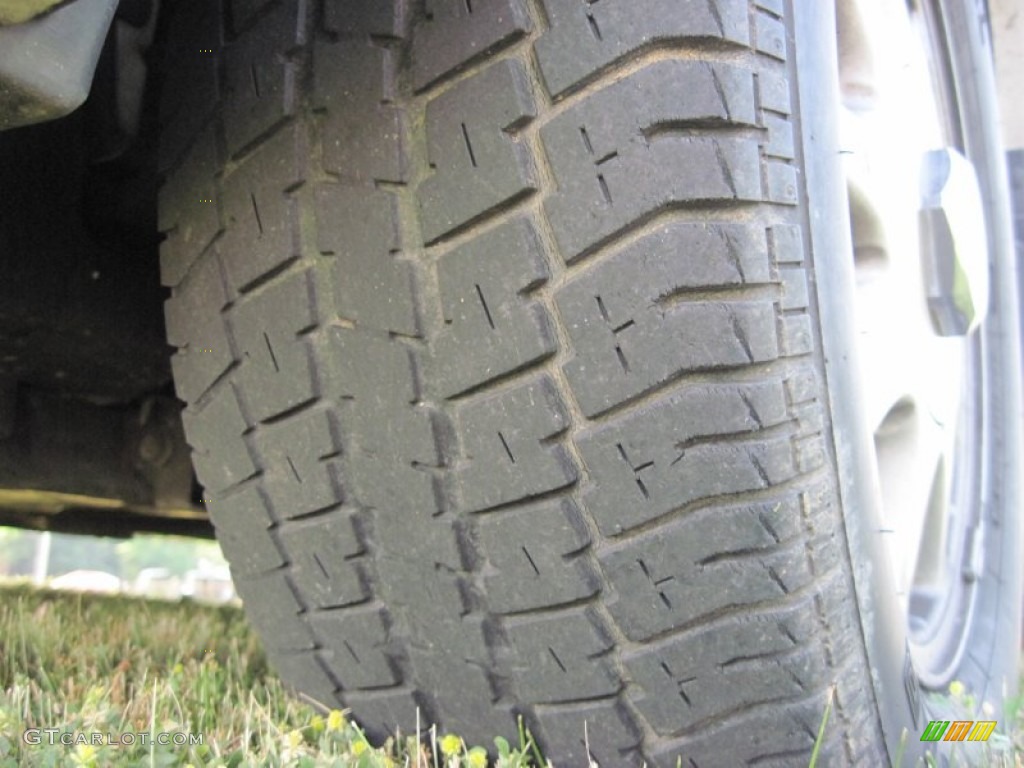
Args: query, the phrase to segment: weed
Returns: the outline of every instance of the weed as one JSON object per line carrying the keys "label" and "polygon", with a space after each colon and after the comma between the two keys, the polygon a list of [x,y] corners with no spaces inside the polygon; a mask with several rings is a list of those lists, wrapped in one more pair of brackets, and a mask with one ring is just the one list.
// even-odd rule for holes
{"label": "weed", "polygon": [[[339,709],[323,714],[291,697],[271,671],[239,608],[149,602],[135,598],[63,594],[21,587],[4,590],[0,619],[0,768],[70,765],[79,768],[119,766],[226,768],[254,765],[299,768],[487,768],[488,758],[485,748],[467,744],[456,734],[446,734],[430,753],[417,734],[389,738],[382,747],[373,748],[363,731]],[[545,765],[527,729],[520,723],[520,746],[513,748],[503,739],[496,739],[497,768],[534,768]]]}

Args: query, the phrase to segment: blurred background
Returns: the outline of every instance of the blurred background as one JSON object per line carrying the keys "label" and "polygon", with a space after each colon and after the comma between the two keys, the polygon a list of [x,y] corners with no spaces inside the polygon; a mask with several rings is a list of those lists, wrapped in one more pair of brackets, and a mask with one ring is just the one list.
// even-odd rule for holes
{"label": "blurred background", "polygon": [[216,541],[175,536],[139,535],[124,539],[44,532],[5,527],[0,527],[0,580],[11,582],[27,582],[60,590],[131,594],[172,601],[185,599],[217,604],[237,602],[228,566]]}

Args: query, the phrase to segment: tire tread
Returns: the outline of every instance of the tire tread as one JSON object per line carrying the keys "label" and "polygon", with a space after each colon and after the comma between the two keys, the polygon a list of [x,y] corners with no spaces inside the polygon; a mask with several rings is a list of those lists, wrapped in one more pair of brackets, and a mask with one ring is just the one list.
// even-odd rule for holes
{"label": "tire tread", "polygon": [[837,720],[823,748],[831,760],[869,760],[881,742],[863,656],[823,411],[822,367],[805,255],[785,8],[781,2],[710,0],[693,8],[664,0],[509,0],[345,5],[235,1],[225,19],[202,15],[221,60],[211,89],[224,96],[212,122],[187,119],[169,134],[161,217],[169,341],[196,469],[243,599],[281,675],[324,707],[348,706],[375,737],[437,723],[478,744],[513,732],[520,713],[557,764],[577,764],[589,755],[605,765],[793,764],[809,756],[824,703],[834,694]]}

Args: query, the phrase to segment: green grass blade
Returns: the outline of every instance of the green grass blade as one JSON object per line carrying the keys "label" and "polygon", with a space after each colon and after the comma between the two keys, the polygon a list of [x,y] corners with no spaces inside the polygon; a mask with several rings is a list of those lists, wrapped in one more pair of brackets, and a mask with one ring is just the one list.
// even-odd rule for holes
{"label": "green grass blade", "polygon": [[812,752],[809,764],[809,768],[815,768],[824,738],[826,728],[831,712],[835,690],[834,684],[830,689],[826,705]]}

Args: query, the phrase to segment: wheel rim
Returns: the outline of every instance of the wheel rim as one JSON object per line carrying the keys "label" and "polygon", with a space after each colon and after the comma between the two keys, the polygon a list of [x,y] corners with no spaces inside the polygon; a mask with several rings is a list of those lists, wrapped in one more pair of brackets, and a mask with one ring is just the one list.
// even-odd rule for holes
{"label": "wheel rim", "polygon": [[[873,430],[881,489],[883,526],[896,592],[903,610],[915,672],[925,689],[944,689],[953,679],[964,653],[976,601],[978,576],[982,572],[985,530],[978,502],[985,464],[984,356],[978,326],[983,322],[987,301],[987,258],[970,266],[968,301],[977,311],[972,323],[955,329],[944,323],[936,305],[934,279],[937,246],[931,199],[921,190],[935,182],[935,162],[940,153],[963,173],[973,172],[956,150],[962,146],[960,123],[946,62],[944,37],[938,15],[925,5],[882,4],[874,0],[837,0],[839,66],[842,102],[842,139],[850,200],[857,288],[855,308],[862,388]],[[968,220],[966,227],[985,242],[977,180],[960,181],[961,200],[942,204],[950,215]]]}

